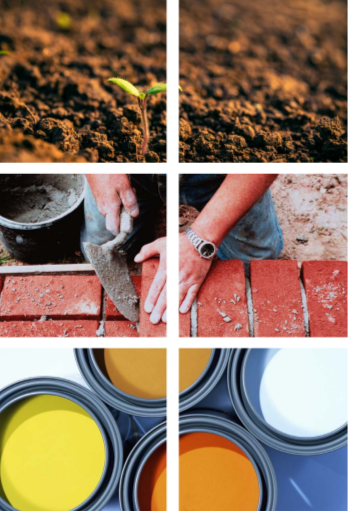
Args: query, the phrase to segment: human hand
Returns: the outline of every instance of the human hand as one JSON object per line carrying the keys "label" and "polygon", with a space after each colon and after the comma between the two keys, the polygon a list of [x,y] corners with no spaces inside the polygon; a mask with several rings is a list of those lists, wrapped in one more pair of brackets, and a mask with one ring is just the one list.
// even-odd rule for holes
{"label": "human hand", "polygon": [[134,259],[135,262],[140,263],[148,259],[159,255],[160,260],[158,269],[149,291],[148,295],[145,300],[144,309],[147,313],[151,314],[150,319],[151,323],[158,324],[161,320],[166,323],[166,308],[167,310],[166,293],[167,265],[166,258],[166,238],[164,237],[158,239],[152,243],[143,246],[141,250]]}
{"label": "human hand", "polygon": [[130,181],[127,174],[95,174],[86,176],[97,205],[99,211],[105,218],[105,225],[107,230],[111,232],[114,236],[118,236],[120,229],[120,218],[121,206],[123,205],[129,214],[133,217],[138,216],[139,210],[135,193],[131,186]]}
{"label": "human hand", "polygon": [[212,259],[205,259],[200,256],[192,244],[187,238],[185,234],[181,233],[179,236],[179,311],[184,314],[189,311],[196,296],[209,271],[212,264]]}

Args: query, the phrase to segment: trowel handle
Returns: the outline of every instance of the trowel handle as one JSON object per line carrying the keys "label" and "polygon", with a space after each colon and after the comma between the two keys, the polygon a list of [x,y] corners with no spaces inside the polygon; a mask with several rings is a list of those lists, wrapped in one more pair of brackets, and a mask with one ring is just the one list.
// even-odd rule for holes
{"label": "trowel handle", "polygon": [[122,207],[120,218],[120,233],[112,240],[104,244],[103,247],[104,250],[112,250],[119,246],[123,244],[127,236],[132,232],[133,228],[133,219],[129,213],[128,213],[124,207]]}

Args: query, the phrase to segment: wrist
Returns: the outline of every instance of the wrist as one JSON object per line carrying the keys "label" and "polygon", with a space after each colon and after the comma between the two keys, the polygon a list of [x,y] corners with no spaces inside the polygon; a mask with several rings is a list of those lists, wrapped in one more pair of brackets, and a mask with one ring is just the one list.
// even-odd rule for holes
{"label": "wrist", "polygon": [[222,240],[214,228],[208,224],[199,222],[198,218],[191,226],[192,231],[199,237],[210,242],[211,242],[218,248],[222,241]]}

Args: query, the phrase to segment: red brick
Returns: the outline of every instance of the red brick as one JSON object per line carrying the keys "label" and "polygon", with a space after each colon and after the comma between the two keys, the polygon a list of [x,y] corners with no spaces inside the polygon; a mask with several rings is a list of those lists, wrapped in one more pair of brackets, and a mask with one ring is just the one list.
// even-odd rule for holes
{"label": "red brick", "polygon": [[344,261],[311,261],[303,263],[302,268],[308,308],[310,333],[311,337],[347,337],[347,299],[346,295],[347,281],[347,263]]}
{"label": "red brick", "polygon": [[254,317],[254,335],[258,337],[305,337],[301,291],[297,261],[293,260],[276,261],[272,260],[265,261],[251,261],[251,283]]}
{"label": "red brick", "polygon": [[[105,316],[106,320],[124,320],[124,317],[117,308],[112,301],[108,295],[106,296],[105,305]],[[132,279],[138,296],[140,297],[141,289],[141,276],[133,276]]]}
{"label": "red brick", "polygon": [[0,293],[1,293],[3,286],[4,283],[2,278],[0,278]]}
{"label": "red brick", "polygon": [[99,322],[94,320],[89,321],[85,320],[79,321],[68,321],[51,320],[47,321],[38,321],[34,322],[30,321],[12,321],[0,322],[0,337],[96,337],[96,332],[99,326]]}
{"label": "red brick", "polygon": [[150,288],[157,271],[159,263],[159,259],[153,258],[143,263],[142,268],[142,272],[141,293],[142,301],[140,309],[140,337],[166,337],[166,324],[162,322],[154,326],[150,321],[150,314],[146,313],[144,309],[144,304]]}
{"label": "red brick", "polygon": [[2,293],[0,309],[0,318],[10,320],[34,320],[44,316],[55,319],[99,319],[101,314],[101,295],[102,289],[99,280],[96,276],[80,275],[42,275],[26,277],[6,277],[4,288]]}
{"label": "red brick", "polygon": [[[249,331],[245,284],[244,267],[242,261],[232,260],[227,261],[215,261],[205,281],[199,290],[197,302],[198,332],[198,337],[245,337],[249,336]],[[226,313],[226,318],[229,318],[233,321],[227,322],[223,320]],[[238,324],[242,326],[239,330]]]}
{"label": "red brick", "polygon": [[179,313],[179,337],[190,337],[191,335],[191,311],[187,312],[189,313],[183,314]]}
{"label": "red brick", "polygon": [[118,321],[105,321],[105,337],[140,337],[138,332],[135,324],[128,321],[122,321],[116,320]]}

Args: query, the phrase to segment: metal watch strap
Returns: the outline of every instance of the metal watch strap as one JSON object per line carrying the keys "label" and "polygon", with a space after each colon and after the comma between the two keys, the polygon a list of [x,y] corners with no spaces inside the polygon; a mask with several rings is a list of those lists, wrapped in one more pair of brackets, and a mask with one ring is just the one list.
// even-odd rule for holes
{"label": "metal watch strap", "polygon": [[[197,251],[201,257],[203,257],[209,259],[215,256],[217,249],[214,243],[211,242],[201,238],[200,238],[190,227],[185,230],[185,235],[194,246]],[[202,254],[200,250],[200,246],[207,244],[211,245],[214,249],[214,253],[210,256],[207,257]]]}
{"label": "metal watch strap", "polygon": [[198,249],[201,243],[205,241],[206,240],[204,240],[194,233],[190,227],[185,230],[185,234],[187,237],[195,247],[198,251]]}

